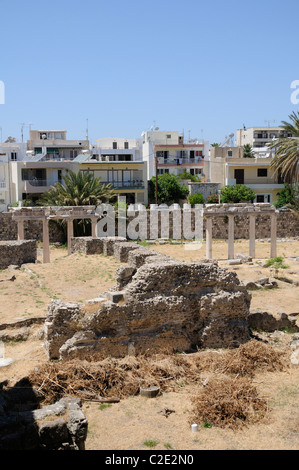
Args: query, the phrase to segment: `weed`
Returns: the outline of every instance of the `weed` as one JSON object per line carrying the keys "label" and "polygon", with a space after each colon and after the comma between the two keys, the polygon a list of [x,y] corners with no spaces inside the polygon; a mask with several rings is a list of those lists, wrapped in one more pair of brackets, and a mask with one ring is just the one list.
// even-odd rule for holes
{"label": "weed", "polygon": [[164,446],[166,449],[172,449],[173,448],[171,444],[169,443],[165,443]]}
{"label": "weed", "polygon": [[104,410],[104,409],[112,407],[112,404],[106,403],[101,403],[98,408],[100,410]]}
{"label": "weed", "polygon": [[151,448],[156,446],[158,443],[158,441],[154,440],[146,440],[148,441],[144,441],[143,444],[147,447]]}

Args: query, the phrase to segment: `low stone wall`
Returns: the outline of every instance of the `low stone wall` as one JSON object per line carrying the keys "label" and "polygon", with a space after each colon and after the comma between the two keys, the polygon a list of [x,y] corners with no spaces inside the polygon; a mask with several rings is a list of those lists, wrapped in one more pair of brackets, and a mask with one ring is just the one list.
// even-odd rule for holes
{"label": "low stone wall", "polygon": [[20,266],[26,263],[35,263],[37,256],[37,248],[35,240],[25,240],[21,241],[0,241],[0,269],[6,269],[10,265],[15,265]]}
{"label": "low stone wall", "polygon": [[45,346],[49,359],[60,359],[85,358],[89,355],[121,357],[133,352],[137,354],[153,354],[163,351],[189,351],[197,348],[214,347],[235,347],[249,340],[250,334],[247,319],[249,312],[251,295],[240,282],[235,272],[230,272],[220,268],[216,263],[184,263],[133,243],[124,241],[120,243],[116,238],[108,241],[111,250],[113,246],[117,257],[120,249],[129,248],[126,253],[128,264],[122,265],[117,269],[116,278],[117,285],[111,291],[100,294],[98,298],[87,301],[83,304],[53,300],[49,306],[45,327]]}
{"label": "low stone wall", "polygon": [[[13,240],[17,240],[18,236],[17,227],[17,222],[12,219],[12,213],[10,212],[6,213],[0,212],[0,241]],[[43,221],[35,220],[25,222],[24,227],[24,231],[25,239],[33,239],[38,241],[42,241],[42,233],[43,229],[42,222]],[[65,234],[61,228],[53,221],[49,221],[49,237],[51,243],[63,243],[67,240]]]}
{"label": "low stone wall", "polygon": [[84,450],[87,433],[88,423],[86,418],[81,409],[81,403],[80,399],[66,397],[51,405],[39,407],[39,401],[40,399],[38,391],[32,389],[29,384],[24,384],[24,380],[9,389],[5,389],[4,384],[0,382],[0,450]]}

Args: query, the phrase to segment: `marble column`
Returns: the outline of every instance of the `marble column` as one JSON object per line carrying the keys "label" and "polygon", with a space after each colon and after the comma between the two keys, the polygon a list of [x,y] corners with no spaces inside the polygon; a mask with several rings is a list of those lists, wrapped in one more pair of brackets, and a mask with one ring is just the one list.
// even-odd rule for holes
{"label": "marble column", "polygon": [[92,219],[91,222],[92,234],[91,234],[93,238],[96,238],[97,236],[97,219]]}
{"label": "marble column", "polygon": [[249,215],[249,255],[250,257],[255,258],[255,236],[256,216],[254,215]]}
{"label": "marble column", "polygon": [[71,238],[72,238],[74,234],[73,223],[73,219],[68,219],[67,222],[67,239],[68,251],[68,255],[72,254],[71,253]]}
{"label": "marble column", "polygon": [[43,221],[43,263],[49,263],[50,261],[50,253],[49,234],[49,229],[48,220],[46,219],[44,220]]}
{"label": "marble column", "polygon": [[24,240],[24,220],[21,220],[17,221],[18,236],[18,240]]}
{"label": "marble column", "polygon": [[228,218],[228,259],[234,259],[234,217],[233,215],[229,215]]}
{"label": "marble column", "polygon": [[208,259],[212,259],[212,219],[211,217],[207,217],[206,220],[206,258]]}
{"label": "marble column", "polygon": [[277,256],[277,215],[275,214],[271,214],[271,242],[270,257],[273,258]]}

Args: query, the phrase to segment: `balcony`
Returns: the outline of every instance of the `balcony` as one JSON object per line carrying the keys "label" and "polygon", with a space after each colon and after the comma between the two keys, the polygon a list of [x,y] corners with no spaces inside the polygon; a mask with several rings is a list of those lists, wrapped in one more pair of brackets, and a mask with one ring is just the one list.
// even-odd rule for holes
{"label": "balcony", "polygon": [[24,183],[24,189],[25,193],[31,194],[42,193],[46,192],[50,187],[50,183],[47,180],[34,178],[36,179],[26,180]]}
{"label": "balcony", "polygon": [[106,184],[112,184],[114,190],[115,189],[120,189],[125,190],[123,189],[131,190],[140,189],[144,189],[144,181],[140,180],[123,181],[119,182],[113,181],[102,181],[101,179],[101,183]]}
{"label": "balcony", "polygon": [[158,157],[158,165],[161,166],[180,166],[184,165],[193,166],[203,166],[203,161],[202,157],[186,158],[187,157],[179,158],[180,157],[164,159],[160,157]]}

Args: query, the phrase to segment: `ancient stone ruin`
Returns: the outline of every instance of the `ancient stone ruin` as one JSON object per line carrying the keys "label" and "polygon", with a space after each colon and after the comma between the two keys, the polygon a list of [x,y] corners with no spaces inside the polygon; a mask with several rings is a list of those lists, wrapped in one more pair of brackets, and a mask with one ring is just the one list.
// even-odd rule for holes
{"label": "ancient stone ruin", "polygon": [[[97,252],[115,256],[123,264],[117,269],[116,276],[117,285],[111,291],[99,294],[99,298],[88,300],[83,304],[53,300],[49,306],[45,329],[45,345],[49,359],[59,359],[84,358],[91,354],[106,356],[122,357],[128,354],[149,354],[164,351],[190,351],[197,348],[216,347],[236,347],[250,339],[248,319],[251,295],[240,282],[235,272],[230,272],[217,266],[217,262],[184,263],[115,236],[96,240]],[[73,239],[72,249],[89,252],[91,245],[95,251],[94,239],[88,238]]]}
{"label": "ancient stone ruin", "polygon": [[32,389],[31,385],[26,383],[26,379],[23,379],[12,388],[6,386],[5,382],[0,383],[0,450],[84,450],[87,433],[88,423],[86,418],[81,408],[81,400],[76,398],[65,397],[53,404],[45,406],[39,407],[41,397],[37,390]]}
{"label": "ancient stone ruin", "polygon": [[35,263],[37,258],[37,246],[35,240],[23,240],[21,241],[0,241],[0,269],[5,269],[11,265],[20,266],[26,263]]}

